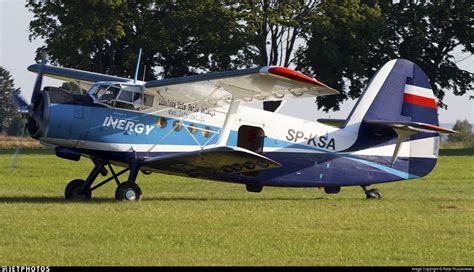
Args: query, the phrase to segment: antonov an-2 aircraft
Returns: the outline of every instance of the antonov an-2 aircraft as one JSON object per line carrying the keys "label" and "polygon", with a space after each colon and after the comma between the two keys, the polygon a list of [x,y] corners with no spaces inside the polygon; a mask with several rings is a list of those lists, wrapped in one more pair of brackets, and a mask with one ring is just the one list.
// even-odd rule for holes
{"label": "antonov an-2 aircraft", "polygon": [[[246,106],[246,102],[283,100],[339,94],[338,92],[315,79],[287,68],[270,66],[149,81],[137,81],[137,71],[133,80],[125,78],[72,69],[39,64],[30,65],[27,70],[38,73],[30,105],[17,95],[16,99],[27,116],[26,128],[31,136],[45,145],[54,147],[57,157],[77,161],[82,157],[90,158],[95,166],[85,179],[75,179],[66,186],[65,199],[90,199],[93,191],[111,180],[117,183],[116,200],[141,200],[142,192],[136,181],[139,172],[146,174],[157,172],[245,184],[247,191],[260,192],[264,186],[303,187],[323,187],[326,193],[337,194],[342,186],[362,186],[367,198],[380,199],[380,190],[366,188],[373,184],[412,179],[427,175],[435,166],[438,154],[439,133],[456,133],[438,126],[437,104],[427,77],[420,67],[409,60],[395,59],[385,64],[373,77],[346,120],[324,119],[310,121]],[[89,91],[85,94],[73,94],[61,88],[47,87],[41,90],[43,75],[75,83]],[[108,178],[94,185],[99,174]],[[127,172],[128,178],[121,181],[118,177]],[[124,167],[122,171],[114,170],[112,165]]]}

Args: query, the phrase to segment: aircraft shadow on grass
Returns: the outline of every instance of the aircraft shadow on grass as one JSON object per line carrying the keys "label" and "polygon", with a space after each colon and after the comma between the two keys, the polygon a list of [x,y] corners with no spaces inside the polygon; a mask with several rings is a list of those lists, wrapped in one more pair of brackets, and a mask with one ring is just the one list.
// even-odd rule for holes
{"label": "aircraft shadow on grass", "polygon": [[[97,198],[91,199],[87,201],[76,201],[72,202],[61,197],[49,197],[33,196],[31,197],[20,196],[16,197],[0,197],[0,203],[28,203],[47,204],[56,203],[61,204],[65,204],[78,203],[88,205],[86,204],[105,203],[119,203],[121,202],[108,198]],[[320,197],[302,198],[278,197],[257,199],[241,198],[234,197],[230,198],[207,197],[154,197],[143,199],[143,201],[311,201],[327,199],[328,198]]]}

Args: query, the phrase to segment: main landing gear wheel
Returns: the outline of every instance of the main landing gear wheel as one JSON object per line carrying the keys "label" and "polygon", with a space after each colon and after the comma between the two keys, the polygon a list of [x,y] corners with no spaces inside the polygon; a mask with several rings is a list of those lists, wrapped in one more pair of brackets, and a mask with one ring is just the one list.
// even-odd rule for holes
{"label": "main landing gear wheel", "polygon": [[142,197],[142,192],[140,188],[136,183],[125,182],[118,185],[115,195],[116,200],[123,201],[123,200],[132,201],[140,201]]}
{"label": "main landing gear wheel", "polygon": [[369,199],[377,199],[377,200],[382,198],[382,196],[381,192],[377,189],[373,188],[375,189],[365,190],[366,198]]}
{"label": "main landing gear wheel", "polygon": [[86,193],[82,193],[82,190],[85,182],[84,180],[76,179],[68,183],[65,189],[65,197],[66,199],[77,200],[82,200],[91,199],[92,192],[88,190]]}

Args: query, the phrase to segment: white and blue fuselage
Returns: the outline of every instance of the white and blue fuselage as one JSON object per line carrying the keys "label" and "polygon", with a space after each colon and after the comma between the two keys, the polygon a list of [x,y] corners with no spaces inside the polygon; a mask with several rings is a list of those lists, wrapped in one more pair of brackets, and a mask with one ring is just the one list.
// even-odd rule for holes
{"label": "white and blue fuselage", "polygon": [[[418,66],[406,60],[393,60],[384,65],[372,79],[358,103],[347,119],[338,126],[332,126],[250,107],[245,105],[243,95],[240,105],[221,97],[228,105],[215,104],[203,98],[201,103],[189,103],[195,98],[190,96],[195,91],[184,88],[167,93],[166,84],[180,84],[183,80],[159,82],[153,86],[159,89],[155,92],[148,91],[140,84],[101,82],[94,84],[88,94],[80,97],[55,99],[54,92],[50,92],[47,111],[48,125],[39,139],[42,143],[64,148],[94,158],[98,158],[125,166],[137,159],[157,158],[165,155],[191,152],[219,146],[240,147],[262,155],[280,164],[279,168],[266,169],[250,175],[239,173],[209,173],[202,176],[209,179],[267,186],[318,187],[334,187],[371,184],[416,178],[427,174],[435,167],[438,151],[438,125],[436,105],[433,93],[425,75]],[[274,83],[273,78],[264,77],[257,74],[251,83],[264,88]],[[218,82],[235,94],[252,94],[245,91],[232,89],[234,81]],[[154,171],[158,170],[144,166],[144,170]],[[286,74],[286,77],[294,78],[295,74]],[[275,68],[265,68],[264,73]],[[211,88],[211,96],[217,92]],[[291,93],[298,97],[297,90]],[[421,131],[412,126],[421,126]],[[279,69],[272,73],[281,73]]]}

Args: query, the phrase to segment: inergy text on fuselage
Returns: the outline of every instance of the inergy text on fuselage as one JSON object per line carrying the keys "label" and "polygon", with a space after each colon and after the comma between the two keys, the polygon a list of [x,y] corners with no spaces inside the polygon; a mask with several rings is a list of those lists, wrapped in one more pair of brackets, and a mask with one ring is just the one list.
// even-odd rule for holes
{"label": "inergy text on fuselage", "polygon": [[107,116],[104,120],[102,126],[107,127],[112,127],[113,129],[135,132],[138,134],[146,133],[144,134],[147,135],[154,129],[154,125],[149,125],[139,122],[119,118],[115,118],[112,116]]}

